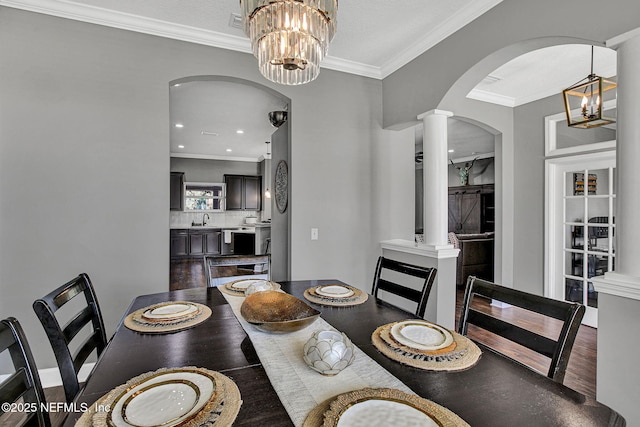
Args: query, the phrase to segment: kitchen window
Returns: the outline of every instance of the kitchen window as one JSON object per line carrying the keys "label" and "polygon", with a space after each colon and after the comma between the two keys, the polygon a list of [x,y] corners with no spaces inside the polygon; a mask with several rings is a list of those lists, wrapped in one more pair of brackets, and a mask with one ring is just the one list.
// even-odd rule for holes
{"label": "kitchen window", "polygon": [[185,211],[224,211],[225,185],[224,183],[185,183]]}

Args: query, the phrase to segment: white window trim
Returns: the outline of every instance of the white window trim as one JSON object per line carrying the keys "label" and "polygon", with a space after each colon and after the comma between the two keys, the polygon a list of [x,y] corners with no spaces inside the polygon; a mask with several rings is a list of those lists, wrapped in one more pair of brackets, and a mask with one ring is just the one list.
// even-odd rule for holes
{"label": "white window trim", "polygon": [[[563,112],[545,117],[545,157],[582,153],[586,151],[607,150],[616,149],[616,140],[587,144],[564,148],[557,148],[557,141],[556,136],[557,122],[566,121],[566,113]],[[603,107],[603,111],[616,108],[616,100],[604,101]],[[576,109],[575,114],[579,113]]]}

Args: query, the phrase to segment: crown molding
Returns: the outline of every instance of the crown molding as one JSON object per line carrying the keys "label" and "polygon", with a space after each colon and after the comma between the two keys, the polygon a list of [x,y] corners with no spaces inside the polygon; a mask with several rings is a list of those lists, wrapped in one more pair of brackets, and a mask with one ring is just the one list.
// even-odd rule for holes
{"label": "crown molding", "polygon": [[[0,5],[33,12],[125,30],[199,44],[252,54],[250,43],[247,38],[235,36],[188,26],[101,8],[95,6],[76,3],[65,0],[0,0]],[[321,64],[322,68],[354,74],[377,79],[381,79],[382,75],[379,67],[364,64],[329,56],[327,56]]]}
{"label": "crown molding", "polygon": [[251,53],[251,48],[248,39],[183,25],[101,8],[95,6],[80,4],[64,0],[0,0],[0,5],[89,23],[173,39],[238,51],[247,53]]}
{"label": "crown molding", "polygon": [[[245,38],[173,23],[65,0],[0,0],[0,5],[43,14],[152,35],[183,41],[247,53],[252,53],[249,40]],[[477,0],[440,25],[424,39],[418,41],[410,46],[382,67],[365,64],[334,57],[327,56],[321,64],[322,68],[378,79],[382,79],[403,66],[496,5],[503,0]]]}
{"label": "crown molding", "polygon": [[326,56],[321,64],[321,68],[349,73],[381,80],[383,78],[381,69],[378,67],[370,65],[339,58],[328,56]]}
{"label": "crown molding", "polygon": [[516,99],[512,97],[502,95],[495,93],[475,88],[467,94],[467,98],[490,103],[504,106],[509,107],[516,107]]}
{"label": "crown molding", "polygon": [[476,19],[503,1],[504,0],[477,0],[470,2],[469,5],[456,13],[436,27],[433,31],[428,32],[425,37],[410,45],[389,61],[382,65],[381,70],[382,78],[385,78],[451,35]]}

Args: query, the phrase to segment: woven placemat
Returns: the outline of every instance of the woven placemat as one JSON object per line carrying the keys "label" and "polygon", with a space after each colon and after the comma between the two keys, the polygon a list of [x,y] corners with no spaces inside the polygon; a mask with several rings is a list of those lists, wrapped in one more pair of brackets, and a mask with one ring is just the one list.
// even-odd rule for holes
{"label": "woven placemat", "polygon": [[174,332],[190,328],[208,319],[212,313],[211,309],[205,305],[183,301],[172,301],[171,304],[182,303],[191,304],[199,308],[195,315],[184,318],[180,318],[170,321],[148,321],[141,315],[146,311],[167,303],[156,304],[137,310],[124,318],[124,325],[128,328],[134,331],[144,333],[163,333]]}
{"label": "woven placemat", "polygon": [[[344,307],[356,305],[366,302],[368,298],[368,294],[357,288],[347,285],[339,284],[325,284],[309,288],[304,291],[304,298],[311,302],[318,304],[330,306],[340,306]],[[330,285],[343,287],[351,290],[355,293],[349,297],[337,297],[335,298],[319,295],[316,291],[319,287],[330,286]]]}
{"label": "woven placemat", "polygon": [[375,347],[383,354],[391,359],[410,366],[426,370],[445,371],[455,371],[467,369],[475,365],[480,358],[482,353],[478,346],[469,339],[453,331],[450,331],[454,339],[456,345],[448,347],[449,351],[444,352],[440,351],[429,352],[417,350],[399,343],[394,340],[390,335],[391,328],[398,322],[395,322],[378,327],[372,334],[372,341]]}
{"label": "woven placemat", "polygon": [[[218,289],[222,292],[229,295],[235,296],[239,296],[244,297],[245,295],[244,290],[236,289],[232,287],[234,283],[247,280],[265,281],[267,280],[261,279],[240,279],[218,286]],[[271,284],[273,288],[273,290],[277,290],[281,289],[281,284],[272,281],[266,281]]]}
{"label": "woven placemat", "polygon": [[404,403],[417,409],[425,413],[435,421],[440,427],[469,427],[469,424],[450,410],[427,399],[422,398],[418,396],[406,393],[396,389],[380,388],[366,388],[342,394],[327,400],[319,405],[310,412],[301,427],[336,427],[340,417],[344,411],[354,404],[367,400],[375,399],[388,400]]}
{"label": "woven placemat", "polygon": [[75,427],[99,427],[108,426],[107,421],[108,412],[97,412],[96,408],[106,408],[113,403],[115,399],[129,388],[145,380],[160,374],[182,371],[195,371],[214,378],[216,386],[216,392],[212,398],[199,413],[196,417],[181,425],[181,427],[196,427],[231,426],[235,420],[242,404],[240,392],[235,382],[221,373],[203,368],[190,367],[182,368],[162,368],[152,372],[148,372],[135,377],[106,394],[96,401],[75,423]]}

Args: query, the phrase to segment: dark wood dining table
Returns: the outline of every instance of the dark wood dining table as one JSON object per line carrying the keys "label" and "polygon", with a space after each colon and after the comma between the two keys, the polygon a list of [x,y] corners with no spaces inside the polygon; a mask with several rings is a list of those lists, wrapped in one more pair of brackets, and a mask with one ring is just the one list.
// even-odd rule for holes
{"label": "dark wood dining table", "polygon": [[[448,408],[474,427],[553,426],[625,426],[625,420],[617,412],[593,399],[554,381],[481,345],[482,355],[478,363],[469,369],[455,372],[429,371],[403,365],[384,356],[372,345],[371,334],[380,325],[416,317],[370,296],[364,304],[348,307],[334,307],[305,302],[321,311],[324,319],[335,328],[346,333],[354,344],[419,395]],[[142,373],[162,368],[197,366],[221,372],[232,379],[239,388],[243,402],[234,426],[289,426],[293,424],[275,392],[254,348],[223,295],[217,288],[199,288],[140,296],[133,301],[125,315],[146,306],[167,301],[188,301],[208,305],[212,311],[211,317],[193,328],[169,334],[143,334],[129,330],[121,323],[94,368],[76,402],[78,407],[92,403],[117,386]],[[283,290],[303,300],[304,289],[326,283],[342,283],[336,280],[305,280],[280,283]],[[82,412],[69,413],[63,426],[73,426]]]}

